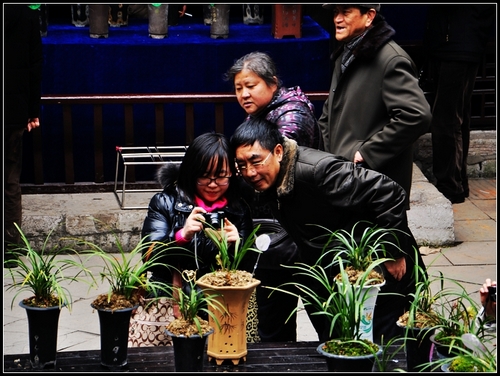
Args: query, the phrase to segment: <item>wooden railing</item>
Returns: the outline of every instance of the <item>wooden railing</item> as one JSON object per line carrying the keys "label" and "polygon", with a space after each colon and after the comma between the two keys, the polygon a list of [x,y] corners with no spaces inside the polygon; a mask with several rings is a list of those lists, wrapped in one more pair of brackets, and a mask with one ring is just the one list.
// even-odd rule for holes
{"label": "wooden railing", "polygon": [[[42,150],[50,145],[49,140],[43,140],[40,132],[33,132],[33,176],[34,184],[22,184],[23,193],[57,193],[103,191],[113,191],[112,179],[104,180],[104,172],[103,141],[104,137],[103,120],[103,106],[109,104],[116,104],[123,105],[124,119],[125,146],[154,146],[165,145],[165,113],[164,104],[184,104],[185,122],[185,144],[189,144],[195,137],[195,105],[199,103],[210,103],[215,105],[215,131],[224,133],[224,105],[230,103],[236,103],[235,94],[215,93],[200,94],[196,93],[186,94],[149,94],[115,95],[48,95],[42,97],[42,106],[54,105],[62,106],[64,149],[64,182],[48,184],[44,182],[44,167]],[[93,113],[94,161],[95,178],[93,182],[79,182],[75,181],[74,155],[73,108],[80,105],[92,105]],[[139,104],[154,104],[155,118],[155,145],[134,145],[134,106]],[[308,92],[307,94],[311,101],[324,101],[327,97],[327,92]],[[147,183],[136,182],[131,168],[130,180],[140,188],[141,184]]]}
{"label": "wooden railing", "polygon": [[[43,149],[51,146],[49,140],[42,139],[42,132],[32,132],[32,139],[33,175],[31,179],[32,183],[22,183],[22,193],[58,193],[104,191],[113,191],[113,181],[104,178],[104,149],[103,106],[109,104],[123,105],[124,117],[124,128],[125,146],[160,146],[165,145],[165,104],[184,104],[185,124],[185,145],[189,144],[195,136],[195,105],[201,103],[214,104],[215,131],[223,133],[225,128],[224,109],[225,104],[236,104],[235,94],[219,93],[187,93],[185,94],[148,94],[96,95],[44,95],[41,102],[43,106],[61,106],[64,138],[64,182],[47,184],[44,179]],[[488,53],[479,71],[472,99],[473,103],[471,123],[471,128],[483,130],[490,129],[496,129],[496,78],[494,69],[496,60],[494,56]],[[80,105],[92,105],[93,111],[93,141],[94,146],[93,159],[95,177],[93,182],[84,182],[76,181],[75,176],[73,122],[73,111],[75,107]],[[155,118],[155,145],[135,145],[134,140],[134,106],[141,104],[154,104]],[[328,91],[306,93],[310,100],[318,106],[327,99]],[[130,172],[130,181],[140,187],[148,182],[136,182],[133,169]]]}

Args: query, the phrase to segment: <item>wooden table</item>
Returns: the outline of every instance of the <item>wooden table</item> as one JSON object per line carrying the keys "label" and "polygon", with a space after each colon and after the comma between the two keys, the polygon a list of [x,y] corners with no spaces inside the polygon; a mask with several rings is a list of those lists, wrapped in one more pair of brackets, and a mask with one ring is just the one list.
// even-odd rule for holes
{"label": "wooden table", "polygon": [[[326,359],[315,351],[320,342],[284,342],[282,343],[248,343],[248,351],[246,362],[241,362],[236,366],[226,361],[218,367],[213,359],[210,364],[205,353],[204,372],[327,372]],[[126,372],[174,372],[173,347],[136,347],[128,349],[128,364],[119,371]],[[100,365],[100,350],[90,350],[86,351],[62,351],[57,353],[56,367],[42,370],[44,372],[95,372],[116,371],[118,370],[110,370]],[[17,354],[13,355],[4,355],[4,372],[33,372],[29,360],[29,354]],[[388,371],[397,368],[406,369],[404,351],[396,354],[393,359],[397,362],[390,362]]]}

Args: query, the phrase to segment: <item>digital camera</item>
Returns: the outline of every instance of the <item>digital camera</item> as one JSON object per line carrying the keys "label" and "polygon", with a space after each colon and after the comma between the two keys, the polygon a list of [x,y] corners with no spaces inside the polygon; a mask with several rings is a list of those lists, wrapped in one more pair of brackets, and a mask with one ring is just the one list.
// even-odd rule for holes
{"label": "digital camera", "polygon": [[489,296],[489,300],[493,302],[496,302],[496,286],[488,286]]}
{"label": "digital camera", "polygon": [[221,222],[224,221],[225,215],[224,211],[216,211],[218,212],[203,213],[203,214],[205,221],[204,225],[205,229],[207,227],[216,229],[220,229],[221,227]]}

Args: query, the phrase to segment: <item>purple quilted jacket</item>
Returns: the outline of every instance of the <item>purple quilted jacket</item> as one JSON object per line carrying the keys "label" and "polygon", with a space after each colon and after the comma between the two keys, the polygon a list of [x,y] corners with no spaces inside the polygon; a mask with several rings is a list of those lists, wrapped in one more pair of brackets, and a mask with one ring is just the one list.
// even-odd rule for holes
{"label": "purple quilted jacket", "polygon": [[265,116],[267,120],[277,124],[282,134],[288,138],[295,140],[299,145],[324,150],[322,139],[314,112],[314,106],[302,91],[299,86],[289,88],[281,87],[276,93],[267,107],[260,113],[255,116]]}

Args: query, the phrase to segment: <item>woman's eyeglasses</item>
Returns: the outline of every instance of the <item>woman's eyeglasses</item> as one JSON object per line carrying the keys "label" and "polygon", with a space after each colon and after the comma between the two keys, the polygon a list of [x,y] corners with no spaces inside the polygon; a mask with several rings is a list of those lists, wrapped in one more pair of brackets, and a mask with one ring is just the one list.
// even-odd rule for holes
{"label": "woman's eyeglasses", "polygon": [[231,176],[226,176],[222,177],[213,178],[205,177],[201,177],[197,178],[197,184],[201,186],[206,186],[210,185],[213,181],[216,185],[220,186],[224,186],[229,184],[229,180]]}

